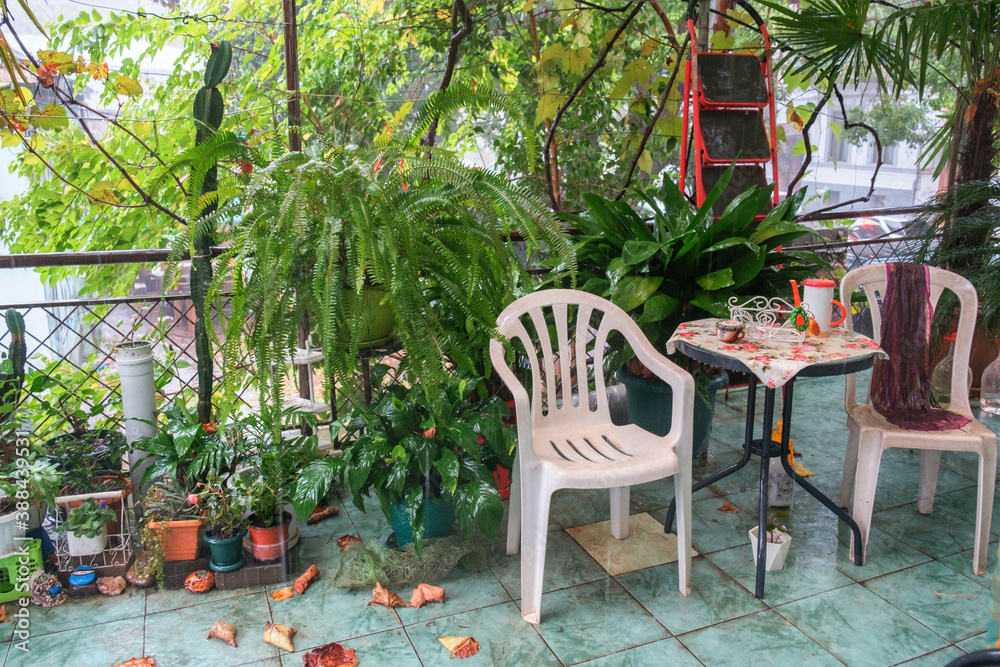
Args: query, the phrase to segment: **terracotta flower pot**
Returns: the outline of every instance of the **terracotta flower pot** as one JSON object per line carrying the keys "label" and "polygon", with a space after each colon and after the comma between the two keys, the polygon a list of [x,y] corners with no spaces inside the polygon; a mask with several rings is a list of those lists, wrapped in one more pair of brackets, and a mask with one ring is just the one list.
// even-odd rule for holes
{"label": "terracotta flower pot", "polygon": [[263,528],[251,525],[249,529],[253,557],[260,562],[274,562],[280,560],[287,551],[291,516],[286,512],[282,512],[282,523],[269,527]]}
{"label": "terracotta flower pot", "polygon": [[203,519],[162,522],[150,522],[150,528],[161,532],[164,556],[165,561],[171,562],[197,559],[201,537],[200,532],[204,523]]}

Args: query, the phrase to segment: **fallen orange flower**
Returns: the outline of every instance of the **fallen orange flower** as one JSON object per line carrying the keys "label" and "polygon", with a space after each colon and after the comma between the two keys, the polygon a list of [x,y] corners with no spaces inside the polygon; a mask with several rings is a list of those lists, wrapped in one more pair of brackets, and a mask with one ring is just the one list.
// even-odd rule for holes
{"label": "fallen orange flower", "polygon": [[347,534],[337,539],[336,542],[341,552],[355,544],[362,544],[362,539],[358,536]]}
{"label": "fallen orange flower", "polygon": [[387,590],[380,585],[380,583],[376,583],[373,593],[373,598],[369,605],[377,605],[386,606],[390,608],[399,607],[408,607],[409,605],[405,602],[395,593]]}
{"label": "fallen orange flower", "polygon": [[717,510],[728,513],[738,513],[740,510],[728,502],[724,502]]}

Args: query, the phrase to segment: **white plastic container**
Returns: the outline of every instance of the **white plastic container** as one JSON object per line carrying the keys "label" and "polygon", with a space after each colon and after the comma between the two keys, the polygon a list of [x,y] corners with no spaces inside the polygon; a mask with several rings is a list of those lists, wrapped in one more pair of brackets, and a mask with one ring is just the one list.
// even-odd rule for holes
{"label": "white plastic container", "polygon": [[19,528],[15,511],[0,517],[0,555],[4,555],[15,551],[19,548],[19,544],[15,539],[24,536],[25,530]]}
{"label": "white plastic container", "polygon": [[[120,344],[115,351],[115,358],[120,377],[126,442],[130,444],[143,437],[151,437],[156,434],[157,429],[155,419],[155,389],[152,345],[145,341]],[[134,488],[138,490],[140,482],[147,466],[136,468],[134,463],[147,455],[144,451],[136,450],[130,454],[129,461],[131,469],[130,477]]]}
{"label": "white plastic container", "polygon": [[[765,571],[775,571],[783,569],[792,538],[789,534],[780,531],[778,535],[779,543],[766,542],[766,552]],[[749,531],[755,566],[756,566],[758,555],[758,527],[756,526]]]}
{"label": "white plastic container", "polygon": [[95,555],[104,551],[107,545],[108,537],[106,525],[97,536],[90,538],[83,536],[78,536],[74,531],[67,531],[67,536],[69,555],[77,557]]}

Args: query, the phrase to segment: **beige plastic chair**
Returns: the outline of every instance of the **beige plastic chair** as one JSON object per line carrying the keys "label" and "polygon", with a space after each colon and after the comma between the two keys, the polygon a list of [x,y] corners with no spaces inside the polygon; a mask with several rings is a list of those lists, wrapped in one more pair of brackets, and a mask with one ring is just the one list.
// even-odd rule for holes
{"label": "beige plastic chair", "polygon": [[[507,555],[521,551],[521,579],[522,617],[530,623],[539,623],[551,494],[560,489],[610,489],[612,535],[618,539],[628,538],[629,487],[673,475],[677,501],[679,590],[688,596],[691,555],[691,472],[694,383],[691,376],[656,351],[627,313],[608,301],[585,292],[570,290],[545,290],[521,298],[506,308],[497,319],[500,336],[523,343],[531,373],[531,396],[506,363],[502,343],[493,339],[490,351],[495,368],[514,396],[518,425],[518,447],[514,465],[507,538]],[[606,339],[614,329],[622,333],[639,359],[655,374],[671,386],[673,394],[671,431],[662,438],[633,425],[617,426],[611,422],[603,370]],[[596,390],[596,409],[591,409],[588,397],[588,369]],[[554,324],[555,341],[546,323],[547,315]]]}
{"label": "beige plastic chair", "polygon": [[[859,526],[866,553],[882,452],[891,447],[922,449],[917,509],[920,513],[931,514],[942,451],[967,451],[979,454],[976,536],[972,568],[977,575],[985,574],[996,473],[997,447],[996,435],[973,418],[968,399],[968,364],[978,305],[976,290],[968,280],[951,272],[931,267],[929,273],[931,307],[935,307],[943,291],[948,288],[958,296],[961,305],[952,378],[950,411],[969,417],[972,422],[960,429],[933,431],[906,430],[891,424],[875,411],[869,401],[861,405],[856,404],[854,375],[847,375],[845,400],[848,417],[849,436],[839,502],[846,508],[853,484],[854,491],[853,517]],[[847,304],[858,286],[863,287],[871,309],[876,342],[880,342],[881,317],[878,297],[884,297],[887,285],[885,264],[873,264],[850,271],[843,279],[840,288],[841,302]],[[844,324],[850,330],[854,324],[848,316]]]}

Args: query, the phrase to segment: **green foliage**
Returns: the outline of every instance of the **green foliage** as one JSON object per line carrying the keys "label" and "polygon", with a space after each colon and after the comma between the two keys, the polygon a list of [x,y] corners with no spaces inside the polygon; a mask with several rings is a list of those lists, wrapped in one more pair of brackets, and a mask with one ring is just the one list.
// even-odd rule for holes
{"label": "green foliage", "polygon": [[[978,292],[980,313],[979,322],[993,338],[1000,337],[1000,245],[996,242],[1000,231],[1000,180],[994,179],[989,181],[973,181],[954,185],[923,206],[910,228],[922,237],[920,242],[914,249],[909,261],[941,267],[958,273],[972,282]],[[936,311],[946,316],[953,311],[949,306],[950,291],[946,293]]]}
{"label": "green foliage", "polygon": [[[883,147],[907,143],[913,145],[921,145],[933,135],[934,125],[930,122],[931,110],[928,105],[910,100],[881,100],[878,104],[868,109],[857,107],[848,112],[849,122],[865,122],[877,130]],[[853,127],[844,131],[842,138],[855,146],[862,146],[871,139],[870,134],[862,128]]]}
{"label": "green foliage", "polygon": [[[281,368],[297,343],[297,326],[306,313],[324,351],[326,389],[329,394],[336,382],[350,386],[363,332],[363,318],[353,316],[353,302],[364,288],[376,285],[392,308],[408,371],[419,381],[432,383],[446,378],[441,357],[448,357],[466,371],[475,372],[476,359],[486,358],[487,339],[474,351],[461,337],[453,314],[462,314],[460,332],[470,326],[492,332],[498,312],[512,300],[521,275],[520,260],[505,236],[510,229],[522,231],[530,249],[544,247],[572,264],[571,248],[551,214],[527,190],[490,171],[470,169],[442,150],[429,159],[405,142],[391,143],[376,151],[357,151],[345,146],[284,155],[254,173],[242,202],[248,211],[238,226],[233,243],[218,263],[232,267],[232,273],[218,271],[209,293],[214,298],[232,283],[234,293],[223,350],[228,382],[237,381],[244,353],[244,328],[251,330],[245,344],[253,353],[256,368]],[[262,374],[259,379],[261,396],[274,405],[281,401],[282,373]]]}
{"label": "green foliage", "polygon": [[11,339],[8,346],[8,350],[0,361],[0,426],[10,419],[20,402],[21,394],[25,378],[26,347],[24,319],[20,312],[12,309],[6,311],[5,316],[6,325]]}
{"label": "green foliage", "polygon": [[43,504],[55,508],[55,497],[61,488],[63,477],[56,465],[40,454],[39,450],[23,448],[19,451],[15,449],[16,459],[4,462],[0,479],[0,488],[8,499],[13,499],[19,491],[27,494],[26,500],[32,503],[39,510]]}
{"label": "green foliage", "polygon": [[[666,176],[655,198],[640,193],[644,206],[638,210],[624,202],[609,201],[596,195],[587,195],[588,210],[577,216],[563,216],[583,233],[576,247],[582,289],[607,298],[630,314],[653,345],[660,347],[681,322],[702,317],[729,317],[728,300],[734,296],[755,295],[769,296],[786,293],[789,280],[812,276],[824,261],[813,253],[779,252],[775,248],[808,233],[809,229],[791,221],[806,193],[802,189],[756,222],[755,215],[770,198],[770,190],[753,188],[735,198],[718,218],[713,217],[713,204],[728,183],[731,170],[724,175],[699,209],[693,206]],[[621,344],[619,355],[608,363],[618,364],[631,354]],[[648,225],[643,216],[651,212],[652,218]]]}
{"label": "green foliage", "polygon": [[206,528],[206,534],[214,539],[227,539],[240,534],[246,529],[248,522],[243,516],[245,508],[244,499],[238,490],[226,484],[226,478],[216,475],[211,475],[207,481],[197,486],[198,507],[202,510],[204,516]]}
{"label": "green foliage", "polygon": [[220,420],[224,427],[215,432],[198,421],[197,416],[190,411],[187,405],[190,396],[183,393],[177,395],[171,404],[160,413],[164,420],[155,435],[137,440],[134,447],[148,453],[136,463],[136,467],[149,463],[141,482],[143,486],[164,476],[182,481],[188,488],[215,475],[231,472],[248,457],[250,444],[242,430],[243,426],[240,420],[234,417]]}
{"label": "green foliage", "polygon": [[[394,384],[372,407],[358,407],[344,424],[353,443],[344,451],[343,464],[356,506],[365,512],[365,498],[373,492],[388,520],[391,506],[405,502],[418,554],[421,548],[425,499],[452,498],[460,525],[469,538],[477,526],[487,539],[493,539],[499,531],[503,510],[493,475],[496,464],[511,465],[514,445],[514,432],[501,421],[507,413],[506,405],[498,396],[481,402],[472,400],[471,393],[474,383],[464,379],[454,378],[431,393],[419,387],[409,388]],[[310,467],[322,467],[327,474],[336,464],[317,462]]]}
{"label": "green foliage", "polygon": [[67,519],[56,528],[58,532],[69,531],[80,537],[95,538],[104,530],[107,523],[116,519],[115,513],[107,507],[107,501],[97,501],[93,498],[89,498],[80,505],[71,509]]}

